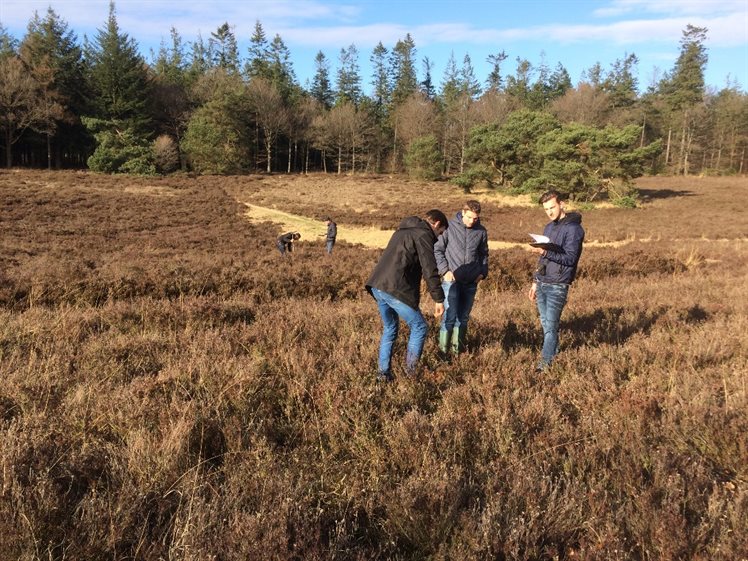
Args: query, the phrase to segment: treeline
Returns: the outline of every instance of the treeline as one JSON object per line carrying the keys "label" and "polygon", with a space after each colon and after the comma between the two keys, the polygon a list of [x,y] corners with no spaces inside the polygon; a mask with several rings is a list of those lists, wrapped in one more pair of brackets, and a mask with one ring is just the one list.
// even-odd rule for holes
{"label": "treeline", "polygon": [[641,93],[636,76],[637,56],[628,53],[605,69],[598,63],[586,71],[576,87],[560,62],[554,69],[517,58],[514,73],[505,72],[506,54],[502,51],[488,57],[492,70],[483,83],[476,76],[468,54],[460,64],[451,56],[438,86],[432,76],[433,60],[417,60],[415,40],[409,34],[389,50],[380,42],[371,53],[370,95],[365,93],[356,46],[341,49],[336,71],[321,50],[316,56],[314,78],[303,87],[295,76],[290,52],[279,35],[269,40],[258,20],[246,56],[242,56],[230,24],[224,23],[207,38],[186,43],[175,28],[149,64],[139,52],[137,43],[118,27],[114,3],[107,22],[92,39],[82,43],[53,9],[32,18],[22,39],[13,38],[0,24],[0,127],[4,166],[88,167],[96,171],[148,174],[191,170],[198,173],[287,172],[405,172],[421,178],[450,178],[467,189],[480,180],[516,190],[531,190],[548,182],[588,200],[604,191],[625,202],[630,179],[647,172],[728,174],[744,172],[748,129],[748,98],[736,83],[711,92],[704,83],[706,29],[688,25],[683,32],[677,63]]}

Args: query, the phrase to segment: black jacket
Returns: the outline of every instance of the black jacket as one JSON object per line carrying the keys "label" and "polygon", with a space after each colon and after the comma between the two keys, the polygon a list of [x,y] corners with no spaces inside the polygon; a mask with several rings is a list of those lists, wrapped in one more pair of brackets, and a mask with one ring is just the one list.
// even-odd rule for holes
{"label": "black jacket", "polygon": [[387,293],[413,308],[418,310],[420,299],[420,281],[423,276],[433,301],[439,303],[444,302],[444,297],[434,255],[434,244],[437,238],[431,226],[424,220],[414,215],[403,220],[389,242],[366,284],[366,289],[370,292],[372,287]]}
{"label": "black jacket", "polygon": [[548,250],[545,256],[540,257],[538,264],[538,271],[535,275],[536,280],[546,283],[552,283],[571,284],[575,278],[578,264],[582,251],[582,246],[585,234],[581,224],[581,214],[574,212],[569,212],[562,220],[549,222],[544,229],[544,235],[550,238],[551,242],[559,247],[559,251]]}

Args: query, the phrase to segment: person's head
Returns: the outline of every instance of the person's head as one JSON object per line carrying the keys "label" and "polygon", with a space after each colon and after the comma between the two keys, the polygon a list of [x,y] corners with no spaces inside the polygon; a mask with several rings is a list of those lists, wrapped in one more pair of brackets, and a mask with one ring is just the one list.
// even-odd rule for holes
{"label": "person's head", "polygon": [[326,223],[329,224],[333,221],[332,220],[331,217],[327,216],[325,220]]}
{"label": "person's head", "polygon": [[301,238],[301,234],[298,232],[293,232],[292,237],[293,240],[298,240]]}
{"label": "person's head", "polygon": [[448,223],[447,219],[443,212],[437,209],[432,209],[425,214],[424,219],[432,228],[436,234],[438,236],[446,230]]}
{"label": "person's head", "polygon": [[547,215],[552,221],[556,221],[565,217],[564,203],[565,199],[564,195],[556,190],[548,190],[539,198],[539,203],[543,205],[543,209]]}
{"label": "person's head", "polygon": [[472,228],[478,221],[480,216],[481,208],[480,202],[475,200],[467,200],[461,211],[462,221],[467,228]]}

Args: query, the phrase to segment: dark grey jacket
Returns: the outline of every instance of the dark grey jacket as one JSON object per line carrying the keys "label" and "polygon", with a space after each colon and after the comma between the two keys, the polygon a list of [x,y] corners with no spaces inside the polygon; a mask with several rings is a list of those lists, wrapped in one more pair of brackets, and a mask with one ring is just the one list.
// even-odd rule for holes
{"label": "dark grey jacket", "polygon": [[486,279],[488,273],[488,237],[486,229],[477,220],[471,228],[467,228],[462,220],[462,213],[460,210],[449,222],[449,227],[439,237],[434,247],[434,251],[439,274],[442,275],[451,270],[458,282],[473,283],[480,274]]}
{"label": "dark grey jacket", "polygon": [[414,309],[418,309],[420,300],[420,281],[423,276],[433,301],[439,303],[445,300],[434,256],[434,244],[437,238],[431,226],[424,220],[415,215],[402,220],[389,242],[367,282],[366,287],[370,294],[372,287],[387,293]]}
{"label": "dark grey jacket", "polygon": [[544,229],[544,235],[550,238],[551,242],[559,247],[558,251],[547,250],[546,255],[539,258],[538,269],[534,278],[541,282],[547,283],[570,284],[574,281],[576,275],[578,263],[581,255],[585,232],[581,225],[581,214],[574,212],[569,212],[562,220],[549,222]]}

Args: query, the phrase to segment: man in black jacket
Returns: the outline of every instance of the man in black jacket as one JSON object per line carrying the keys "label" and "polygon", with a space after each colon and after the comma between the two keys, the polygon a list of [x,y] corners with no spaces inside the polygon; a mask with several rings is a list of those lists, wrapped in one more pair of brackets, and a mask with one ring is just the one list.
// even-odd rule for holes
{"label": "man in black jacket", "polygon": [[366,284],[367,289],[377,302],[383,325],[383,332],[380,342],[378,365],[378,381],[392,381],[391,364],[392,347],[397,336],[400,317],[409,325],[410,332],[406,353],[406,371],[410,374],[414,373],[422,352],[429,327],[419,309],[421,276],[425,280],[432,299],[435,303],[435,316],[440,317],[444,310],[444,295],[434,256],[434,243],[448,225],[447,218],[441,211],[435,209],[427,212],[423,218],[412,216],[404,219],[392,237]]}
{"label": "man in black jacket", "polygon": [[537,267],[528,297],[537,303],[544,339],[540,362],[536,370],[541,371],[550,366],[559,349],[559,325],[561,313],[566,303],[569,289],[575,278],[578,264],[581,254],[585,233],[581,225],[581,214],[573,212],[566,213],[562,196],[558,191],[550,190],[543,194],[539,200],[551,221],[545,226],[544,235],[551,240],[547,248],[535,247],[531,250],[540,255]]}

